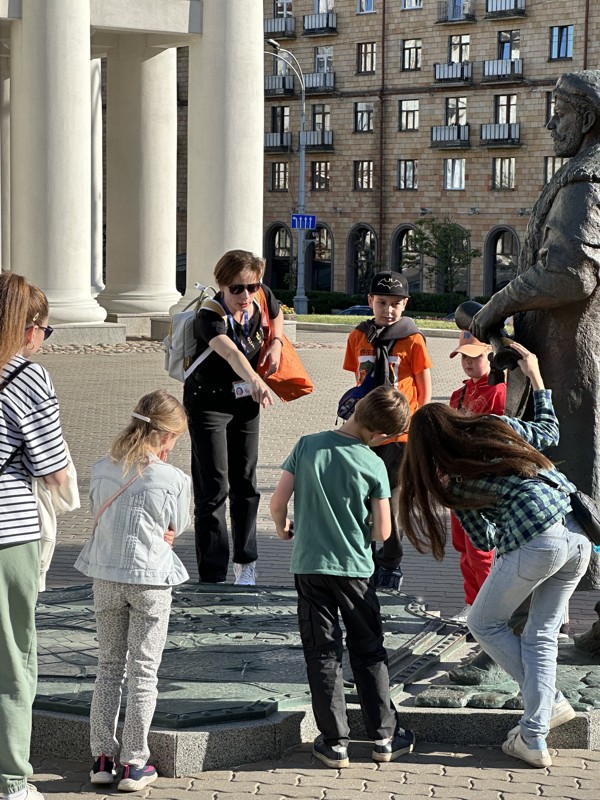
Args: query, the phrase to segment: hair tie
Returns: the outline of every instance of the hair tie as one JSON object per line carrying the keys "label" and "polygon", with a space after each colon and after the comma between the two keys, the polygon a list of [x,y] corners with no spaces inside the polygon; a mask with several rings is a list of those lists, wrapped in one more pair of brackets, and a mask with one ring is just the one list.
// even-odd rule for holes
{"label": "hair tie", "polygon": [[131,416],[135,418],[143,421],[149,423],[151,423],[151,419],[147,416],[142,415],[136,412],[132,412]]}

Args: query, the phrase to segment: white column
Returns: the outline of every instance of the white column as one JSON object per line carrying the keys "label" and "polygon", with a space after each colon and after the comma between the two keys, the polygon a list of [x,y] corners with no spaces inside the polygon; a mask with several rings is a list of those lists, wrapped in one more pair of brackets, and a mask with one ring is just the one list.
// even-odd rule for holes
{"label": "white column", "polygon": [[91,293],[94,298],[104,289],[104,284],[102,271],[103,263],[103,162],[102,158],[103,148],[101,75],[101,58],[93,58],[90,62],[91,112],[91,276]]}
{"label": "white column", "polygon": [[10,271],[10,151],[10,63],[8,57],[0,58],[0,221],[0,263],[2,271]]}
{"label": "white column", "polygon": [[263,3],[243,0],[204,0],[203,35],[190,44],[189,61],[188,115],[187,296],[194,296],[194,282],[209,283],[213,281],[213,268],[220,256],[229,249],[242,248],[262,254],[264,129],[264,64]]}
{"label": "white column", "polygon": [[148,47],[144,36],[122,35],[116,48],[111,50],[108,57],[107,92],[107,255],[106,288],[98,300],[111,313],[166,313],[179,296],[175,287],[176,247],[176,172],[177,138],[176,49],[160,50]]}
{"label": "white column", "polygon": [[85,0],[22,0],[22,19],[11,23],[11,269],[25,275],[48,294],[52,323],[89,323],[103,321],[105,314],[90,293],[91,151],[90,118],[90,4]]}

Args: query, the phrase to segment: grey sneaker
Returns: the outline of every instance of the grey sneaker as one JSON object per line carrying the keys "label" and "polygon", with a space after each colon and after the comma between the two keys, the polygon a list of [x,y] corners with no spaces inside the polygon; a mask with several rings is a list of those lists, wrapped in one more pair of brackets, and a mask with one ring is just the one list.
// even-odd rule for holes
{"label": "grey sneaker", "polygon": [[529,748],[519,732],[510,732],[502,747],[504,753],[524,761],[534,767],[539,768],[551,767],[552,761],[549,752],[546,748],[541,750]]}
{"label": "grey sneaker", "polygon": [[235,579],[235,585],[241,585],[254,586],[256,583],[256,562],[252,562],[245,564],[234,563],[233,562],[233,567]]}

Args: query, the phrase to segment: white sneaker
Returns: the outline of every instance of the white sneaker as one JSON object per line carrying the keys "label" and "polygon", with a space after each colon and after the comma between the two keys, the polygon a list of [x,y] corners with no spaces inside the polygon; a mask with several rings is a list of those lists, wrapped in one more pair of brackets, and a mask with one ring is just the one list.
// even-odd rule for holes
{"label": "white sneaker", "polygon": [[254,586],[256,583],[256,562],[252,562],[245,564],[234,563],[233,562],[233,567],[235,579],[234,584],[244,586]]}
{"label": "white sneaker", "polygon": [[451,620],[458,622],[466,622],[471,606],[470,604],[466,604],[464,608],[455,615],[451,617]]}
{"label": "white sneaker", "polygon": [[550,756],[549,751],[545,748],[541,750],[529,748],[519,732],[511,731],[502,746],[502,751],[506,754],[524,761],[534,767],[541,768],[552,766],[552,760]]}
{"label": "white sneaker", "polygon": [[[553,703],[552,707],[551,716],[549,722],[549,728],[552,729],[566,723],[575,718],[576,713],[567,699],[565,697],[557,703]],[[520,725],[517,725],[508,732],[507,736],[520,732]]]}
{"label": "white sneaker", "polygon": [[45,800],[43,795],[38,791],[34,785],[28,783],[25,789],[6,795],[0,795],[0,798],[6,798],[6,800]]}

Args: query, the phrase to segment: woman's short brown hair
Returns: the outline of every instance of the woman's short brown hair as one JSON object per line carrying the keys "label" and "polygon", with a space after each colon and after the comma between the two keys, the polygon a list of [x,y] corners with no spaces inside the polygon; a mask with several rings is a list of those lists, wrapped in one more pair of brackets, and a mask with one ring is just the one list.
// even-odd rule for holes
{"label": "woman's short brown hair", "polygon": [[235,249],[227,252],[220,258],[215,267],[214,272],[214,276],[217,283],[220,287],[230,286],[239,274],[244,271],[249,271],[256,275],[257,281],[261,280],[264,271],[265,263],[263,258],[249,251],[239,249]]}

